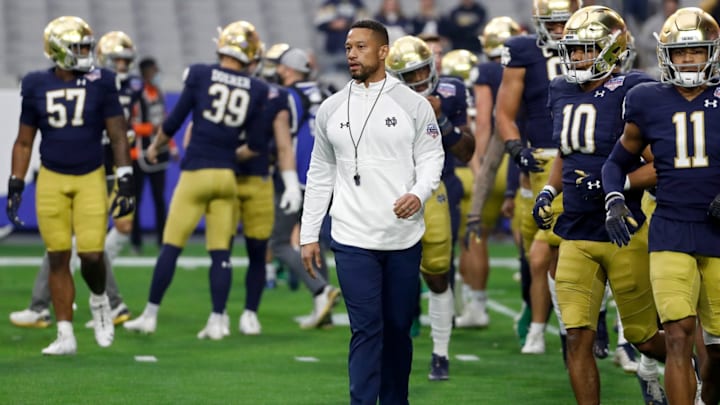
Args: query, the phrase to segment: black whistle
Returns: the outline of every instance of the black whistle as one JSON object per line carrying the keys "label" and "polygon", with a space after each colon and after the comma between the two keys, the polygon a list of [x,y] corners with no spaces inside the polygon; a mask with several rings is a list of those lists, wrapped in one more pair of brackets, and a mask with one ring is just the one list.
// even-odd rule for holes
{"label": "black whistle", "polygon": [[355,174],[353,177],[354,181],[356,186],[360,186],[360,176],[359,174]]}

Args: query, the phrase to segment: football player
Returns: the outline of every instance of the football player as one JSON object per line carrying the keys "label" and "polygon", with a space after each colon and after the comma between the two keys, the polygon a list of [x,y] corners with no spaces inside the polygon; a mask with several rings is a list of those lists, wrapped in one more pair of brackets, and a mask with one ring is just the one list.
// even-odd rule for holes
{"label": "football player", "polygon": [[[592,353],[598,327],[598,317],[608,281],[615,298],[624,328],[625,337],[642,352],[657,359],[664,359],[664,335],[658,331],[650,281],[645,218],[641,210],[641,199],[645,188],[655,184],[655,174],[652,165],[645,165],[629,176],[624,195],[640,226],[629,247],[621,249],[611,242],[603,226],[605,219],[600,171],[622,131],[622,103],[628,91],[641,83],[654,81],[644,73],[613,74],[627,53],[627,32],[624,20],[614,11],[604,6],[589,6],[577,10],[565,24],[563,37],[559,42],[560,57],[568,73],[551,81],[548,103],[553,115],[553,138],[559,149],[547,183],[536,199],[533,215],[540,229],[549,229],[554,219],[552,202],[561,190],[564,210],[554,225],[554,232],[562,238],[555,278],[557,298],[568,338],[567,366],[577,403],[600,403],[599,374]],[[661,390],[656,377],[650,381],[640,380],[644,394],[650,383]],[[634,168],[642,166],[638,157]],[[663,398],[649,398],[651,402]]]}
{"label": "football player", "polygon": [[[309,78],[312,72],[309,57],[305,51],[282,43],[273,45],[268,51],[263,66],[264,76],[268,78],[276,77],[290,97],[290,113],[292,124],[288,131],[288,148],[291,155],[292,168],[284,167],[280,155],[281,149],[278,143],[278,169],[275,173],[276,190],[279,196],[295,187],[304,187],[314,141],[314,132],[315,112],[325,97],[315,81]],[[302,281],[313,296],[313,310],[309,317],[300,322],[301,328],[306,329],[328,326],[332,324],[332,309],[337,302],[340,290],[329,285],[327,268],[323,254],[321,266],[317,267],[313,278],[304,268],[300,254],[292,245],[290,240],[293,230],[299,223],[299,207],[291,210],[284,208],[284,198],[276,198],[275,222],[270,241],[270,246],[273,256],[288,267],[293,274]],[[291,129],[294,136],[296,147],[294,152],[289,136]],[[294,168],[297,160],[297,170]]]}
{"label": "football player", "polygon": [[[266,146],[251,158],[240,162],[236,171],[237,192],[236,217],[241,222],[249,260],[245,283],[246,287],[245,308],[239,320],[239,329],[241,333],[249,335],[261,334],[261,326],[257,314],[266,279],[265,261],[269,240],[272,233],[276,208],[286,214],[298,213],[302,203],[302,196],[292,148],[291,131],[291,111],[288,90],[276,84],[270,84],[266,109],[267,120],[273,124],[267,126],[263,135]],[[278,166],[281,172],[281,180],[283,184],[283,192],[279,194],[278,206],[275,208],[274,185],[269,171],[270,163],[270,144],[274,144],[277,150]]]}
{"label": "football player", "polygon": [[490,323],[486,308],[486,290],[489,271],[489,259],[487,241],[490,232],[496,226],[505,192],[505,180],[507,173],[507,159],[503,159],[504,153],[503,144],[499,136],[493,135],[493,116],[495,100],[502,76],[502,67],[500,60],[503,45],[507,39],[523,32],[519,25],[509,17],[495,17],[487,23],[480,38],[487,61],[480,63],[477,67],[477,76],[472,84],[474,92],[476,149],[474,157],[469,166],[473,171],[474,184],[481,184],[484,188],[482,197],[479,193],[473,193],[474,185],[467,186],[473,199],[482,199],[482,208],[469,206],[463,219],[468,221],[469,227],[461,235],[471,234],[461,246],[465,246],[460,258],[460,270],[471,291],[471,297],[463,312],[456,320],[456,327],[485,327]]}
{"label": "football player", "polygon": [[96,341],[102,347],[111,346],[114,336],[110,305],[106,292],[106,270],[103,256],[108,210],[103,166],[102,137],[105,130],[111,142],[117,168],[118,188],[111,210],[116,218],[131,213],[134,207],[132,170],[126,133],[128,127],[119,101],[117,77],[112,71],[94,67],[93,47],[95,43],[92,30],[85,21],[77,17],[63,16],[49,22],[44,31],[45,55],[56,65],[50,69],[28,73],[22,80],[22,107],[18,135],[14,145],[7,206],[7,215],[15,225],[23,225],[17,215],[33,143],[38,128],[42,134],[40,148],[42,166],[38,177],[36,201],[39,230],[47,249],[50,266],[49,285],[57,320],[58,338],[41,352],[47,355],[75,354],[77,346],[72,324],[75,290],[69,266],[73,233],[76,238],[82,275],[91,291],[90,302]]}
{"label": "football player", "polygon": [[625,126],[623,134],[602,170],[602,177],[607,215],[606,227],[612,241],[621,246],[634,243],[637,237],[629,235],[641,224],[622,193],[627,172],[647,145],[651,145],[657,177],[656,207],[650,224],[649,239],[651,282],[655,304],[666,334],[667,358],[665,369],[665,386],[670,403],[692,404],[696,397],[696,383],[692,363],[692,349],[697,320],[701,320],[708,357],[701,367],[702,399],[695,403],[716,404],[720,401],[720,387],[717,383],[720,372],[720,319],[717,315],[720,291],[717,287],[720,282],[720,226],[717,222],[720,216],[720,140],[715,135],[720,129],[720,119],[715,111],[720,101],[718,62],[720,47],[719,27],[713,17],[698,8],[689,7],[680,9],[667,18],[658,37],[657,51],[662,83],[639,85],[627,94],[625,102]]}
{"label": "football player", "polygon": [[[467,163],[474,152],[474,140],[467,122],[467,109],[466,88],[460,80],[447,77],[439,78],[436,69],[435,59],[428,45],[418,37],[406,36],[398,39],[391,45],[386,62],[386,69],[415,91],[427,97],[434,110],[442,133],[443,147],[448,152],[445,158],[440,186],[426,203],[424,210],[426,230],[422,239],[423,251],[421,267],[422,275],[430,290],[429,311],[433,342],[431,369],[429,376],[430,380],[447,380],[449,371],[448,348],[452,325],[454,303],[449,277],[452,261],[452,248],[459,223],[459,206],[462,195],[462,185],[454,172],[454,156]],[[385,125],[394,125],[390,120]]]}
{"label": "football player", "polygon": [[[127,74],[135,56],[135,48],[131,39],[124,32],[114,31],[101,36],[96,45],[97,61],[99,66],[115,72],[120,83],[120,100],[125,116],[129,120],[132,107],[140,98],[143,83],[140,78]],[[106,290],[112,310],[112,318],[115,325],[122,323],[130,318],[130,313],[121,296],[113,273],[111,265],[126,242],[132,225],[132,213],[126,216],[114,219],[114,226],[106,237],[104,245],[106,274]],[[36,279],[30,306],[26,310],[10,313],[10,319],[13,324],[22,327],[49,327],[49,313],[50,293],[48,283],[49,265],[46,254]],[[103,139],[104,150],[104,161],[108,192],[111,196],[109,203],[114,200],[115,186],[115,167],[113,163],[113,150],[108,137],[104,134]],[[128,131],[129,143],[133,142],[132,131]],[[71,263],[75,262],[76,252],[74,248]],[[92,320],[85,327],[92,328]]]}
{"label": "football player", "polygon": [[[549,81],[564,73],[557,51],[557,41],[561,38],[565,22],[582,2],[578,0],[533,0],[533,18],[537,34],[512,37],[506,41],[501,61],[505,67],[497,96],[496,113],[496,125],[510,156],[521,169],[530,173],[530,185],[535,196],[546,182],[552,159],[557,153],[552,138],[552,119],[546,104]],[[545,352],[544,330],[550,306],[548,274],[553,274],[560,240],[550,229],[538,231],[532,219],[522,221],[523,245],[528,255],[531,272],[531,284],[530,289],[532,320],[528,334],[521,352],[525,354],[540,354]],[[528,142],[522,142],[516,122],[521,107],[525,113],[525,132]],[[562,211],[560,199],[556,199],[555,213]],[[560,335],[564,346],[564,334]]]}
{"label": "football player", "polygon": [[235,230],[236,192],[235,170],[238,160],[246,160],[268,147],[265,137],[264,111],[268,96],[268,86],[258,79],[252,77],[248,69],[259,59],[262,45],[254,26],[246,21],[236,21],[222,29],[216,42],[219,63],[191,65],[184,74],[185,86],[176,106],[163,124],[157,136],[147,151],[147,159],[154,163],[159,149],[166,145],[173,134],[180,128],[188,113],[193,112],[192,135],[181,164],[181,175],[172,198],[163,238],[163,244],[155,266],[147,304],[141,316],[124,324],[125,329],[152,334],[156,329],[158,308],[174,274],[178,257],[201,217],[205,214],[207,249],[211,257],[210,276],[210,287],[212,302],[212,311],[205,328],[198,333],[199,338],[222,339],[229,331],[224,330],[223,316],[231,286],[232,270],[230,259],[230,243]]}

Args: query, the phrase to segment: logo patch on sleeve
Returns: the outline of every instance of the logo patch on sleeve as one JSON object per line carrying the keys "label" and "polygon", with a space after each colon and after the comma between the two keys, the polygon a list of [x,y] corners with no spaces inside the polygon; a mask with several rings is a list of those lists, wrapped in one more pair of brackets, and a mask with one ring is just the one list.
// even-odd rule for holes
{"label": "logo patch on sleeve", "polygon": [[437,88],[437,92],[442,96],[445,98],[447,98],[455,96],[457,92],[456,88],[453,84],[447,83],[440,83]]}
{"label": "logo patch on sleeve", "polygon": [[426,128],[426,134],[432,137],[432,138],[436,138],[440,133],[438,128],[436,124],[432,123],[429,123]]}
{"label": "logo patch on sleeve", "polygon": [[613,91],[624,84],[624,82],[625,76],[619,76],[621,77],[616,77],[609,80],[605,83],[604,87],[608,88],[611,91]]}

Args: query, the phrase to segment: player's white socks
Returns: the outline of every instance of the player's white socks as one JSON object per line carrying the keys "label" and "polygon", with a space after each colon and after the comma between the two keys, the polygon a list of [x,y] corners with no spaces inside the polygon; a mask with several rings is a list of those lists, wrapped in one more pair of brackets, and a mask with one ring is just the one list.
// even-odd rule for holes
{"label": "player's white socks", "polygon": [[546,324],[545,323],[541,323],[531,322],[528,334],[532,334],[536,335],[540,334],[544,334]]}
{"label": "player's white socks", "polygon": [[616,319],[618,331],[617,330],[618,336],[617,346],[620,346],[625,344],[629,342],[624,338],[624,329],[619,311],[619,310],[616,306],[616,311],[617,315]]}
{"label": "player's white socks", "polygon": [[129,240],[129,235],[121,233],[114,226],[108,233],[105,240],[105,244],[104,249],[109,261],[112,263],[126,245]]}
{"label": "player's white socks", "polygon": [[452,326],[453,308],[454,307],[452,289],[448,286],[447,290],[442,293],[438,293],[430,292],[429,303],[429,314],[431,329],[431,336],[433,340],[433,353],[437,355],[447,357]]}
{"label": "player's white socks", "polygon": [[643,354],[642,353],[638,365],[637,375],[645,380],[658,379],[659,371],[657,363],[655,360]]}
{"label": "player's white socks", "polygon": [[159,307],[159,305],[148,302],[143,312],[143,316],[156,318],[158,313]]}
{"label": "player's white socks", "polygon": [[563,335],[567,334],[565,326],[562,320],[561,312],[559,307],[554,277],[553,279],[550,274],[551,273],[547,273],[548,286],[550,293],[554,311],[556,315],[558,321],[560,333]]}
{"label": "player's white socks", "polygon": [[59,334],[59,335],[66,336],[70,336],[74,335],[72,322],[68,321],[58,321],[57,323],[57,327]]}

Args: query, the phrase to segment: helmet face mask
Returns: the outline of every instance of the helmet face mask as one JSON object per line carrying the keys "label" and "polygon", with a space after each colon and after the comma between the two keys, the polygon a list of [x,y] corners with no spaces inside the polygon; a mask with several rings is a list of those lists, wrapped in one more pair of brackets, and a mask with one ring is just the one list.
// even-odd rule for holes
{"label": "helmet face mask", "polygon": [[386,70],[415,91],[425,96],[431,95],[435,90],[439,81],[438,74],[436,70],[434,55],[426,43],[417,37],[409,36],[405,36],[398,39],[393,43],[385,60]]}
{"label": "helmet face mask", "polygon": [[577,9],[582,6],[582,0],[533,0],[533,21],[537,35],[537,45],[542,48],[557,49],[558,45],[558,41],[562,38],[562,34],[555,32],[554,26],[558,24],[564,24]]}
{"label": "helmet face mask", "polygon": [[113,31],[104,35],[99,39],[96,47],[98,64],[103,67],[115,71],[121,80],[125,79],[136,57],[136,52],[134,44],[131,38],[123,32],[119,31]]}
{"label": "helmet face mask", "polygon": [[46,27],[44,31],[44,51],[47,58],[51,60],[60,69],[69,71],[73,70],[85,72],[89,71],[93,68],[94,62],[93,51],[95,43],[93,36],[92,30],[88,24],[83,20],[77,17],[68,16],[64,16],[51,21]]}
{"label": "helmet face mask", "polygon": [[720,81],[720,73],[718,69],[720,46],[720,29],[713,17],[698,8],[688,7],[677,11],[667,19],[658,38],[657,52],[659,65],[661,72],[661,81],[682,87],[697,87],[703,85],[717,85]]}
{"label": "helmet face mask", "polygon": [[565,25],[564,35],[559,44],[560,59],[567,69],[565,77],[568,82],[575,83],[585,83],[591,81],[602,80],[609,76],[627,55],[627,31],[624,21],[621,16],[611,9],[601,6],[591,6],[580,9],[572,15]]}
{"label": "helmet face mask", "polygon": [[278,72],[278,66],[280,58],[286,51],[290,49],[290,45],[286,43],[278,43],[271,46],[263,56],[262,66],[260,69],[260,75],[266,80],[273,83],[281,83],[281,79]]}
{"label": "helmet face mask", "polygon": [[622,60],[620,64],[620,72],[625,73],[631,72],[633,68],[638,54],[633,35],[627,30],[627,50],[625,56]]}

